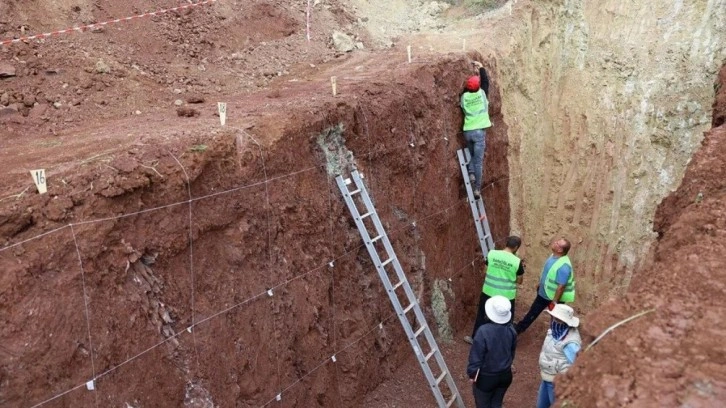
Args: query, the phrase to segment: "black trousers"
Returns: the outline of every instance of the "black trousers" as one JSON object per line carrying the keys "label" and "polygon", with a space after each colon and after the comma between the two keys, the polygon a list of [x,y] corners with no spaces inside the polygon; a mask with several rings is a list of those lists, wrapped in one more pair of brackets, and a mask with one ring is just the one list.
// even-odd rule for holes
{"label": "black trousers", "polygon": [[520,334],[527,330],[527,329],[548,306],[551,302],[551,300],[542,297],[538,294],[534,300],[528,312],[515,326],[517,334]]}
{"label": "black trousers", "polygon": [[[483,292],[481,292],[480,297],[477,314],[473,331],[471,337],[473,339],[479,327],[484,324],[490,321],[486,315],[485,306],[486,301],[491,297]],[[510,300],[511,305],[512,319],[514,318],[515,304],[515,300]],[[510,322],[512,321],[510,318]]]}
{"label": "black trousers", "polygon": [[512,382],[513,377],[511,369],[497,374],[484,374],[480,373],[476,384],[473,385],[473,391],[475,400],[476,408],[501,408],[502,406],[505,394]]}

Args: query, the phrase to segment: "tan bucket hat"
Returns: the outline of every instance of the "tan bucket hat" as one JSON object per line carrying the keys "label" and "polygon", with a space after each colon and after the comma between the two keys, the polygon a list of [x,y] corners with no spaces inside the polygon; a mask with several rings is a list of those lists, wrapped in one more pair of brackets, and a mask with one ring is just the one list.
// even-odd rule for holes
{"label": "tan bucket hat", "polygon": [[547,314],[548,313],[552,316],[564,322],[571,327],[579,327],[579,318],[575,317],[574,310],[570,306],[563,304],[556,304],[552,311],[546,310]]}

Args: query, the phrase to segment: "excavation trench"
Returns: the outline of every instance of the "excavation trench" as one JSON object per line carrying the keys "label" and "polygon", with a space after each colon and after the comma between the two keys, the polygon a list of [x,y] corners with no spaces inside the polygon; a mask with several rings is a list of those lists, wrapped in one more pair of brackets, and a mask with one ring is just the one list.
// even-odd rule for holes
{"label": "excavation trench", "polygon": [[[420,64],[398,64],[383,56],[374,60],[352,59],[342,68],[355,75],[338,76],[339,96],[331,97],[328,76],[299,84],[282,82],[267,93],[229,103],[228,126],[221,128],[212,119],[190,129],[179,123],[154,125],[120,122],[102,132],[118,146],[112,154],[74,166],[59,166],[47,195],[30,194],[2,204],[0,223],[4,242],[1,254],[3,317],[0,360],[4,405],[31,406],[47,401],[48,406],[186,406],[259,407],[280,396],[283,406],[354,406],[401,365],[413,362],[411,350],[333,178],[355,167],[362,172],[377,209],[408,278],[442,344],[456,333],[468,331],[479,294],[481,259],[470,209],[464,194],[456,150],[463,145],[457,95],[470,60],[452,55]],[[499,242],[509,233],[508,167],[506,159],[507,139],[496,85],[490,98],[494,128],[489,132],[484,194],[495,239]],[[91,134],[74,136],[80,150]],[[94,379],[92,393],[84,383]]]}

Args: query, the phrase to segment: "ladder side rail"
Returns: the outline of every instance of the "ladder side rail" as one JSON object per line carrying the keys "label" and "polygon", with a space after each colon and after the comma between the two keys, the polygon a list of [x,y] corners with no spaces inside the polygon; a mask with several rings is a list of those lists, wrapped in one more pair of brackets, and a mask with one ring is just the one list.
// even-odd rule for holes
{"label": "ladder side rail", "polygon": [[370,243],[371,239],[370,235],[364,222],[361,217],[354,200],[349,191],[345,181],[342,176],[336,177],[336,181],[347,205],[349,211],[353,217],[355,223],[373,261],[380,263],[380,260],[377,253],[367,246]]}
{"label": "ladder side rail", "polygon": [[[425,327],[423,333],[428,344],[429,350],[437,350],[434,356],[439,367],[441,373],[446,373],[446,381],[452,393],[460,396],[452,375],[447,366],[423,312],[412,288],[404,272],[393,247],[377,212],[371,217],[377,234],[384,236],[382,241],[387,254],[395,259],[392,262],[398,281],[402,283],[409,304],[415,304],[413,310],[418,324]],[[434,374],[425,358],[419,339],[415,334],[412,326],[406,315],[402,313],[403,309],[401,304],[400,311],[400,320],[405,320],[408,326],[406,333],[415,351],[421,365],[426,367],[427,377],[433,388],[437,387],[442,399],[438,402],[443,404],[444,400],[440,388],[435,382]],[[355,181],[357,187],[361,190],[362,198],[367,207],[365,211],[371,211],[373,205],[360,177],[354,173],[352,177]],[[392,302],[400,303],[384,267],[380,267],[379,273],[382,279],[389,282],[386,286]]]}
{"label": "ladder side rail", "polygon": [[469,180],[468,171],[466,167],[466,164],[471,158],[467,148],[464,148],[457,151],[457,155],[460,163],[460,166],[467,192],[467,199],[470,205],[475,224],[477,234],[479,242],[484,258],[486,258],[488,251],[485,233],[479,220],[481,216],[479,210],[477,202],[482,200],[474,200],[473,191]]}
{"label": "ladder side rail", "polygon": [[483,199],[478,203],[480,215],[483,217],[481,223],[485,232],[486,242],[489,249],[490,250],[496,249],[495,248],[489,222],[484,203]]}
{"label": "ladder side rail", "polygon": [[[422,350],[413,330],[412,326],[400,303],[374,245],[371,240],[366,227],[352,198],[349,193],[344,180],[339,176],[338,184],[353,215],[360,232],[365,234],[364,241],[381,280],[397,313],[400,322],[404,329],[418,360],[431,387],[435,398],[440,407],[445,407],[446,403],[432,371],[425,359]],[[416,313],[417,318],[423,317],[407,278],[402,273],[402,269],[393,249],[383,226],[364,185],[357,171],[354,171],[351,176],[356,188],[360,190],[361,197],[366,207],[366,212],[372,212],[371,218],[376,228],[376,233],[381,235],[388,256],[393,258],[392,263],[396,269],[397,276],[400,282],[402,277],[403,285],[406,290],[409,303],[413,297],[415,304],[413,308]]]}

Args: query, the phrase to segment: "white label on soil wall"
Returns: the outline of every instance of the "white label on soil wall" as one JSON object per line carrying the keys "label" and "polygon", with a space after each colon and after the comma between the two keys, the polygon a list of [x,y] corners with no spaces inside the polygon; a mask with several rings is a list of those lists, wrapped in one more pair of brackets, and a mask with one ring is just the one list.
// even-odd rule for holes
{"label": "white label on soil wall", "polygon": [[30,172],[34,182],[40,194],[43,194],[47,192],[46,177],[44,169],[39,169],[37,170],[31,170]]}
{"label": "white label on soil wall", "polygon": [[218,109],[220,120],[221,126],[225,126],[226,120],[226,116],[227,110],[226,103],[222,102],[218,102]]}

